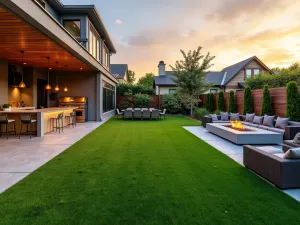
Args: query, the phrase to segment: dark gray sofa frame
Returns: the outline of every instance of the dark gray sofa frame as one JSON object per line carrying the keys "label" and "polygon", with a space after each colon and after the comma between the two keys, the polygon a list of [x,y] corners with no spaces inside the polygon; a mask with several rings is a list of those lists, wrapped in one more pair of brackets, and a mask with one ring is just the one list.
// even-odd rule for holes
{"label": "dark gray sofa frame", "polygon": [[[300,132],[300,123],[295,122],[291,121],[289,122],[289,126],[285,127],[284,136],[284,140],[290,140],[294,139],[295,135]],[[211,117],[209,116],[204,116],[202,119],[202,126],[206,128],[206,124],[209,123],[213,123],[213,121]],[[244,115],[240,115],[240,119],[241,121],[245,121],[245,117]],[[219,121],[221,118],[221,117],[219,114],[218,117]],[[230,115],[229,118],[230,120]],[[274,122],[275,124],[275,121]]]}
{"label": "dark gray sofa frame", "polygon": [[281,189],[300,188],[300,159],[283,159],[272,154],[260,150],[253,146],[245,145],[243,148],[243,162],[245,167],[253,171],[259,175],[272,183]]}

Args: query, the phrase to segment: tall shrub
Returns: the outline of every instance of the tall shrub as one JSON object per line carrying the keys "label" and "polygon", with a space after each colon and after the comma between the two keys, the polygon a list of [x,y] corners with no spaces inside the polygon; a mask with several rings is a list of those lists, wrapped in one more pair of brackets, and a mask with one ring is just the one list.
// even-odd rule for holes
{"label": "tall shrub", "polygon": [[207,94],[206,97],[205,107],[208,111],[210,108],[210,99],[211,95],[209,94]]}
{"label": "tall shrub", "polygon": [[182,105],[179,98],[176,94],[166,94],[168,95],[163,95],[162,100],[162,107],[166,109],[168,112],[169,113],[179,113],[181,111],[182,107]]}
{"label": "tall shrub", "polygon": [[141,108],[147,108],[152,100],[152,97],[148,96],[150,95],[145,94],[137,93],[139,94],[135,94],[135,99],[136,107]]}
{"label": "tall shrub", "polygon": [[299,97],[297,83],[293,81],[289,82],[286,89],[287,105],[286,112],[286,116],[290,118],[290,120],[296,121],[300,121],[300,110]]}
{"label": "tall shrub", "polygon": [[251,86],[246,86],[246,88],[244,90],[244,108],[243,113],[245,114],[249,113],[253,113],[254,112],[253,107],[252,91],[250,87]]}
{"label": "tall shrub", "polygon": [[228,108],[228,112],[231,113],[236,113],[237,111],[237,106],[235,100],[235,93],[234,91],[230,91],[230,95]]}
{"label": "tall shrub", "polygon": [[210,95],[209,102],[210,102],[209,105],[209,109],[207,109],[211,112],[214,112],[215,108],[215,105],[214,94],[211,93]]}
{"label": "tall shrub", "polygon": [[222,111],[223,113],[225,110],[225,100],[224,93],[222,90],[220,93],[219,91],[218,102],[218,110]]}
{"label": "tall shrub", "polygon": [[261,115],[274,115],[274,110],[272,106],[272,100],[270,94],[269,87],[270,86],[266,85],[264,87],[263,93],[262,100]]}

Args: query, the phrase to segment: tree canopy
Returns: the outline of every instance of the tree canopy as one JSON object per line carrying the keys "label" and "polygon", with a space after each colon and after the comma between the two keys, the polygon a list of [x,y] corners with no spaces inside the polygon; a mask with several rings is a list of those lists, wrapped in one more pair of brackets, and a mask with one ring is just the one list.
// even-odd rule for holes
{"label": "tree canopy", "polygon": [[146,87],[153,87],[154,80],[154,76],[156,76],[152,73],[146,73],[145,76],[144,76],[140,78],[139,79],[138,84],[141,85],[145,86]]}
{"label": "tree canopy", "polygon": [[126,81],[130,84],[133,84],[136,79],[135,76],[135,72],[131,70],[128,70],[127,75],[127,77],[128,81]]}

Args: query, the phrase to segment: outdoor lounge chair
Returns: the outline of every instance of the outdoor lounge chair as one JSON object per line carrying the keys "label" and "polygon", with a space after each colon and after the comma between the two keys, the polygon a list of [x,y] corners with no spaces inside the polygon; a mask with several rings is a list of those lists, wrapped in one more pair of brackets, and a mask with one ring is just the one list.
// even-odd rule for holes
{"label": "outdoor lounge chair", "polygon": [[159,113],[161,119],[162,116],[164,116],[165,119],[166,117],[166,109],[164,109],[162,113]]}
{"label": "outdoor lounge chair", "polygon": [[132,110],[130,110],[126,109],[124,112],[124,119],[129,119],[127,118],[132,119],[133,119],[133,117]]}
{"label": "outdoor lounge chair", "polygon": [[152,109],[151,119],[159,119],[160,117],[159,110],[155,109],[153,111]]}
{"label": "outdoor lounge chair", "polygon": [[124,115],[124,112],[120,112],[118,108],[117,109],[117,118],[120,116]]}
{"label": "outdoor lounge chair", "polygon": [[133,117],[136,119],[142,119],[142,110],[140,109],[136,109],[135,108]]}
{"label": "outdoor lounge chair", "polygon": [[143,110],[142,117],[144,119],[150,119],[151,117],[151,115],[150,110],[146,109],[147,110]]}

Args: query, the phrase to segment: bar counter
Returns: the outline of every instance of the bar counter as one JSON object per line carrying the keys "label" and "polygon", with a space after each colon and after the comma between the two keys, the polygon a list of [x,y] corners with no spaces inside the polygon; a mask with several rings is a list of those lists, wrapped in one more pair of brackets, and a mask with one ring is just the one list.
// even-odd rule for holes
{"label": "bar counter", "polygon": [[[62,113],[64,114],[63,125],[67,126],[68,122],[65,118],[65,116],[70,115],[70,113],[74,111],[78,107],[63,107],[61,108],[58,107],[54,108],[49,108],[39,109],[29,110],[15,109],[17,110],[12,109],[12,111],[0,111],[0,114],[7,114],[9,120],[15,120],[16,122],[16,131],[18,135],[20,133],[21,123],[20,118],[20,114],[31,114],[33,120],[37,120],[37,123],[33,125],[33,130],[38,132],[37,133],[38,138],[39,137],[44,136],[44,134],[52,131],[52,128],[50,120],[51,118],[55,118],[59,115],[58,114]],[[23,126],[23,133],[26,129],[26,126]],[[10,125],[10,130],[13,128],[11,123]]]}

